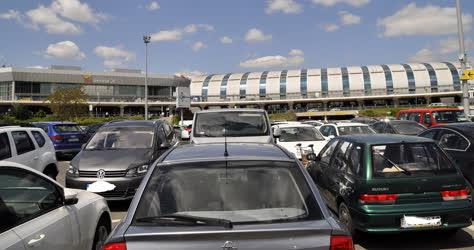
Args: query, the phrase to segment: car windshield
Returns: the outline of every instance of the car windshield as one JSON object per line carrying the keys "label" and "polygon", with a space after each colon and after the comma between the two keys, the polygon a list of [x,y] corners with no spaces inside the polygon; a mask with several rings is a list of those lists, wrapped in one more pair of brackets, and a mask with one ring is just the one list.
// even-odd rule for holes
{"label": "car windshield", "polygon": [[342,127],[338,127],[339,135],[344,135],[361,134],[375,134],[375,131],[373,130],[368,126],[340,126]]}
{"label": "car windshield", "polygon": [[464,113],[464,111],[460,110],[456,110],[458,111],[434,111],[433,110],[432,115],[436,121],[436,122],[441,123],[450,123],[463,122],[467,122],[468,120]]}
{"label": "car windshield", "polygon": [[316,128],[310,127],[293,127],[289,128],[281,128],[281,135],[279,141],[282,142],[287,142],[308,141],[321,141],[325,140],[318,130]]}
{"label": "car windshield", "polygon": [[181,215],[230,220],[233,224],[240,223],[266,223],[302,220],[318,220],[322,218],[321,211],[301,171],[295,163],[278,162],[243,161],[235,162],[231,161],[226,163],[222,162],[198,163],[191,163],[176,165],[165,165],[156,167],[146,187],[134,216],[134,222],[138,224],[145,218],[149,218],[170,215]]}
{"label": "car windshield", "polygon": [[154,136],[153,127],[149,126],[136,126],[118,127],[112,126],[110,127],[102,128],[95,134],[87,145],[85,150],[97,150],[120,149],[126,149],[133,148],[144,149],[151,148],[153,144],[153,138]]}
{"label": "car windshield", "polygon": [[54,131],[56,131],[58,133],[78,132],[80,132],[82,131],[80,127],[74,124],[63,124],[59,125],[54,125]]}
{"label": "car windshield", "polygon": [[195,133],[194,134],[195,137],[220,137],[227,136],[231,137],[248,136],[262,136],[269,135],[269,130],[267,125],[265,113],[261,112],[237,112],[215,112],[203,113],[196,115]]}
{"label": "car windshield", "polygon": [[403,122],[399,123],[393,123],[392,125],[398,133],[408,135],[417,135],[425,130],[425,128],[417,123],[406,123]]}
{"label": "car windshield", "polygon": [[384,178],[428,175],[436,175],[444,173],[455,173],[456,171],[453,165],[435,143],[397,143],[395,144],[389,144],[372,146],[373,175],[377,178]]}

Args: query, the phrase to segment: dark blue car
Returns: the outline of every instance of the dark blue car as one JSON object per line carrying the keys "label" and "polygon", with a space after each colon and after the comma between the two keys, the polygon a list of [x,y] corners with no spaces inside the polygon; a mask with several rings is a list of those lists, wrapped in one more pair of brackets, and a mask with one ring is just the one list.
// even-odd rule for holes
{"label": "dark blue car", "polygon": [[77,124],[73,122],[34,122],[33,125],[37,127],[42,128],[48,135],[53,143],[55,150],[58,155],[71,154],[77,153],[81,150],[82,144],[86,143],[87,138],[85,134]]}

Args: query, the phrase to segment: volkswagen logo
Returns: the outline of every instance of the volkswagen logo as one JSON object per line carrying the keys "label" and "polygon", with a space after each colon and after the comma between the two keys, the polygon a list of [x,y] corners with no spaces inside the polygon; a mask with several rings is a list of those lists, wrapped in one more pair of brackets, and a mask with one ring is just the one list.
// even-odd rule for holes
{"label": "volkswagen logo", "polygon": [[224,250],[234,250],[238,249],[237,246],[237,244],[231,241],[227,241],[220,247]]}
{"label": "volkswagen logo", "polygon": [[103,179],[105,178],[105,174],[106,174],[105,170],[101,169],[97,172],[97,178],[99,179]]}

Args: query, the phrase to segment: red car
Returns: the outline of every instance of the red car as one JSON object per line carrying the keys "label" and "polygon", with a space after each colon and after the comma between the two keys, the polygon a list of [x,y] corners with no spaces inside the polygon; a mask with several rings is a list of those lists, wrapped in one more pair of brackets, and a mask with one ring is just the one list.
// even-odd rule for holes
{"label": "red car", "polygon": [[402,110],[398,112],[397,118],[401,120],[410,120],[415,121],[427,127],[430,127],[449,123],[466,122],[470,120],[466,117],[462,108],[424,108],[422,109],[412,109]]}

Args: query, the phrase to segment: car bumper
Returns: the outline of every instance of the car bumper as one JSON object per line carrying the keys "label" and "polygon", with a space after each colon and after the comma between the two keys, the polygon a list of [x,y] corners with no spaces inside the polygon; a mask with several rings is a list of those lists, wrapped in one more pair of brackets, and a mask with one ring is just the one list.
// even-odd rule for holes
{"label": "car bumper", "polygon": [[72,148],[68,149],[55,149],[56,153],[63,154],[72,154],[79,153],[81,150],[81,148]]}
{"label": "car bumper", "polygon": [[[108,200],[130,200],[134,197],[135,193],[139,186],[144,176],[139,177],[131,177],[109,178],[104,178],[103,180],[112,184],[116,186],[114,190],[101,193],[96,193],[102,196]],[[92,184],[98,180],[97,178],[85,177],[76,177],[66,176],[65,184],[67,188],[71,188],[80,189],[86,190],[88,184]]]}

